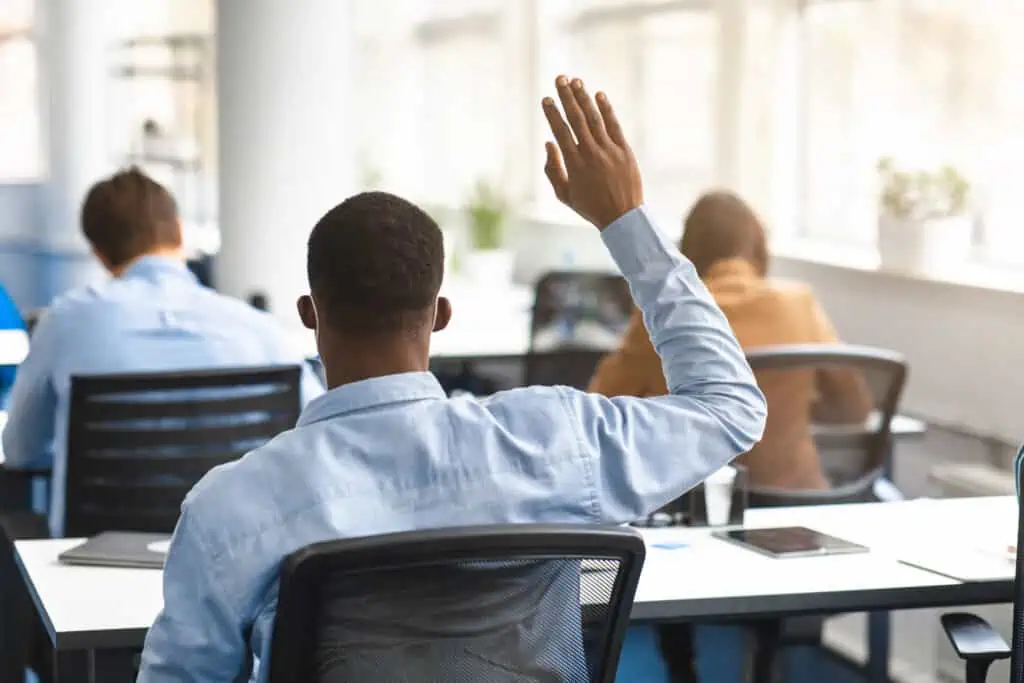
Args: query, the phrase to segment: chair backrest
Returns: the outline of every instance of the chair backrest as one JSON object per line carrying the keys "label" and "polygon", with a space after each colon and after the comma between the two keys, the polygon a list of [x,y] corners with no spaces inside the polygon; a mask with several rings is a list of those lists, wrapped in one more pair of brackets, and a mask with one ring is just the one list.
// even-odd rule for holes
{"label": "chair backrest", "polygon": [[609,350],[616,346],[630,319],[634,305],[628,286],[623,278],[617,275],[600,272],[555,271],[544,274],[536,283],[530,335],[531,348],[537,351],[546,351],[565,348],[577,348]]}
{"label": "chair backrest", "polygon": [[870,499],[875,480],[884,473],[890,453],[892,420],[896,413],[908,371],[904,357],[897,352],[873,347],[839,344],[808,344],[767,347],[747,351],[747,358],[760,384],[768,395],[771,412],[771,382],[783,382],[799,373],[814,381],[817,388],[816,402],[812,407],[812,432],[825,473],[834,486],[829,491],[787,491],[751,486],[750,506],[813,504],[862,501]]}
{"label": "chair backrest", "polygon": [[236,459],[296,424],[300,408],[300,367],[292,366],[232,370],[123,375],[72,376],[68,439],[65,533],[69,536],[89,536],[108,530],[155,532],[171,532],[176,524],[181,504],[190,488],[213,467]]}
{"label": "chair backrest", "polygon": [[372,680],[389,683],[543,681],[574,683],[612,683],[645,554],[643,539],[629,528],[582,525],[500,525],[419,531],[314,544],[290,556],[283,564],[270,663],[269,683],[353,683]]}
{"label": "chair backrest", "polygon": [[601,350],[577,349],[560,349],[545,352],[532,351],[524,356],[524,386],[543,385],[563,385],[585,390],[606,352]]}

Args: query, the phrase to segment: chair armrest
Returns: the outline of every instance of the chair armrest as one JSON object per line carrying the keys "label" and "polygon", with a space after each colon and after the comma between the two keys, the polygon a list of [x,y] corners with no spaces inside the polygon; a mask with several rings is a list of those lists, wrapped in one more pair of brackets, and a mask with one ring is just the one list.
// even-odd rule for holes
{"label": "chair armrest", "polygon": [[980,660],[989,662],[1010,657],[1011,649],[1002,636],[983,619],[971,613],[949,613],[941,616],[942,627],[959,657],[967,661]]}

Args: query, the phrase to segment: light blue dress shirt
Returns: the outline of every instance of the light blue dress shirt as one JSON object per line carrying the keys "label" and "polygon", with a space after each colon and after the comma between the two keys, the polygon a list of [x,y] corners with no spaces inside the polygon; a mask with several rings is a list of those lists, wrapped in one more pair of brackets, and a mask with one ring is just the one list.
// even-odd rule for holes
{"label": "light blue dress shirt", "polygon": [[220,295],[201,285],[182,262],[154,256],[141,258],[117,278],[67,294],[55,302],[39,322],[32,335],[29,355],[20,367],[10,397],[8,422],[3,434],[3,446],[8,468],[53,468],[50,519],[51,534],[61,536],[63,527],[67,432],[71,375],[206,369],[300,363],[304,369],[302,392],[305,403],[323,393],[323,385],[304,361],[299,344],[274,319],[240,301]]}
{"label": "light blue dress shirt", "polygon": [[[164,608],[148,634],[139,681],[146,683],[202,681],[266,680],[280,564],[285,556],[312,542],[424,528],[496,523],[563,523],[626,522],[640,519],[686,491],[759,441],[765,424],[766,404],[736,339],[693,268],[652,224],[645,209],[636,209],[603,230],[602,237],[630,285],[664,366],[671,395],[649,399],[604,397],[564,387],[532,387],[499,393],[485,400],[446,397],[434,376],[424,372],[374,378],[336,388],[307,406],[296,428],[239,460],[210,472],[187,497],[171,546],[164,574]],[[563,612],[570,630],[579,630],[579,598]],[[578,583],[560,593],[578,595]],[[560,648],[555,637],[547,647]]]}

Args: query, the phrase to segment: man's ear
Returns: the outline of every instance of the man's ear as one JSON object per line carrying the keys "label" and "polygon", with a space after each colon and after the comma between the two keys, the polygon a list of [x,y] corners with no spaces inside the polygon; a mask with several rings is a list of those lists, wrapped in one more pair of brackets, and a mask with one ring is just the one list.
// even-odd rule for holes
{"label": "man's ear", "polygon": [[297,301],[297,308],[300,319],[304,327],[311,330],[317,330],[318,320],[317,314],[313,300],[310,295],[301,295]]}
{"label": "man's ear", "polygon": [[435,332],[441,331],[447,327],[452,317],[452,307],[450,301],[444,297],[439,297],[436,303],[435,316],[432,331]]}

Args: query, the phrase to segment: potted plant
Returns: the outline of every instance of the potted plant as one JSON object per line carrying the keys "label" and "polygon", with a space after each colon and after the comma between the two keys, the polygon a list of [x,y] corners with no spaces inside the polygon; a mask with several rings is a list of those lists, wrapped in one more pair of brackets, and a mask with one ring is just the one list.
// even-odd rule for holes
{"label": "potted plant", "polygon": [[504,246],[504,230],[509,214],[507,202],[497,189],[485,182],[479,182],[465,208],[470,248],[461,261],[462,270],[468,277],[476,282],[493,284],[505,284],[511,281],[515,260],[514,252]]}
{"label": "potted plant", "polygon": [[882,267],[888,270],[917,273],[940,270],[961,263],[971,247],[973,227],[968,205],[971,185],[954,167],[947,166],[932,170],[910,170],[898,168],[892,159],[884,158],[877,164],[881,183],[878,234],[878,248]]}

